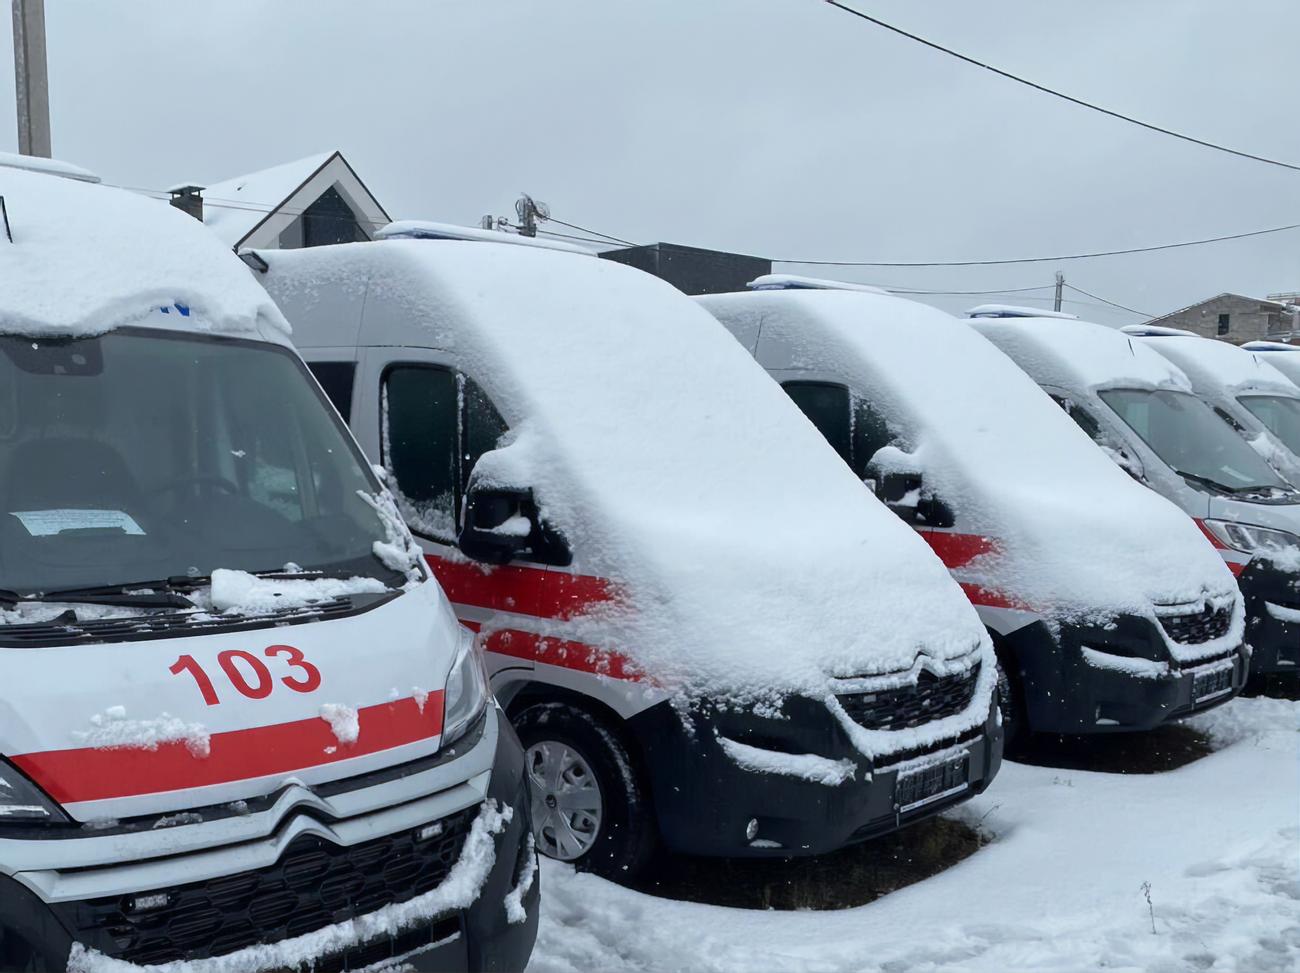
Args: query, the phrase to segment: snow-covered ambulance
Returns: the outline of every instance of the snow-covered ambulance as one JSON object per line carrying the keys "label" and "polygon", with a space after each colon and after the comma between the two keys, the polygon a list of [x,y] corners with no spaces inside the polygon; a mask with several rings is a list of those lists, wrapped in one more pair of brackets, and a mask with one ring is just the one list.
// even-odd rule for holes
{"label": "snow-covered ambulance", "polygon": [[620,877],[643,867],[657,842],[700,855],[785,856],[824,852],[892,830],[980,792],[997,772],[1001,751],[991,642],[959,589],[924,543],[865,492],[789,402],[710,316],[666,283],[622,265],[570,253],[481,242],[395,239],[247,256],[270,265],[262,280],[293,324],[297,343],[372,457],[381,462],[408,522],[464,623],[481,630],[498,694],[520,731],[533,788],[534,833],[546,854]]}
{"label": "snow-covered ambulance", "polygon": [[776,275],[754,281],[750,292],[698,298],[779,383],[855,472],[926,540],[958,579],[992,635],[1004,676],[1000,689],[1010,738],[1028,731],[1075,733],[1142,730],[1228,700],[1245,679],[1241,602],[1231,575],[1192,522],[1172,504],[1134,483],[1103,456],[1012,361],[955,317],[917,302],[849,285]]}
{"label": "snow-covered ambulance", "polygon": [[1224,421],[1246,438],[1267,462],[1292,485],[1300,488],[1300,387],[1278,369],[1268,357],[1225,342],[1199,336],[1187,331],[1147,325],[1131,325],[1121,329],[1124,333],[1141,341],[1167,358],[1185,374],[1197,396],[1207,402]]}
{"label": "snow-covered ambulance", "polygon": [[416,968],[520,969],[526,964],[536,933],[538,888],[521,747],[489,692],[481,654],[423,563],[389,496],[291,345],[285,320],[246,268],[199,223],[167,205],[116,189],[0,166],[0,969],[120,971],[137,967],[202,970],[354,969],[398,958]]}
{"label": "snow-covered ambulance", "polygon": [[1136,337],[1066,315],[1044,316],[1042,312],[975,308],[967,322],[998,346],[1034,379],[1112,459],[1136,479],[1173,502],[1196,521],[1236,577],[1246,604],[1246,637],[1252,675],[1295,672],[1300,661],[1300,496],[1208,403],[1194,394],[1191,382],[1180,368]]}

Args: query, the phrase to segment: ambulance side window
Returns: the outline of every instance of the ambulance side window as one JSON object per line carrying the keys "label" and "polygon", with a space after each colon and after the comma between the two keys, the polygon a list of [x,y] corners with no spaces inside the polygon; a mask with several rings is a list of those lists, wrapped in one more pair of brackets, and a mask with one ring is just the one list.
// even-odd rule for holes
{"label": "ambulance side window", "polygon": [[1119,466],[1140,482],[1145,482],[1142,465],[1127,449],[1102,427],[1101,423],[1090,412],[1067,397],[1054,393],[1049,393],[1051,398],[1069,415],[1086,435],[1091,439]]}
{"label": "ambulance side window", "polygon": [[848,464],[852,465],[852,449],[853,443],[851,398],[848,389],[843,386],[828,383],[806,382],[789,382],[781,386],[805,415],[822,434],[827,441]]}
{"label": "ambulance side window", "polygon": [[423,365],[395,365],[385,372],[382,394],[382,461],[390,476],[390,487],[409,526],[418,534],[447,543],[456,539],[457,507],[461,490],[459,471],[459,386],[457,374],[449,369]]}
{"label": "ambulance side window", "polygon": [[471,378],[464,377],[464,439],[461,456],[462,460],[461,481],[462,497],[474,467],[483,454],[495,448],[507,429],[507,425],[487,396]]}
{"label": "ambulance side window", "polygon": [[332,361],[308,362],[308,367],[344,421],[349,422],[356,364],[354,362]]}
{"label": "ambulance side window", "polygon": [[855,403],[853,430],[853,469],[860,479],[865,479],[867,475],[867,467],[875,454],[882,448],[894,442],[896,437],[891,434],[884,418],[865,399],[857,399]]}
{"label": "ambulance side window", "polygon": [[481,456],[495,446],[508,427],[485,393],[470,378],[447,368],[425,365],[395,365],[387,370],[384,377],[382,435],[384,465],[390,475],[390,487],[409,526],[419,535],[443,542],[454,542],[458,534],[461,511],[471,472]]}

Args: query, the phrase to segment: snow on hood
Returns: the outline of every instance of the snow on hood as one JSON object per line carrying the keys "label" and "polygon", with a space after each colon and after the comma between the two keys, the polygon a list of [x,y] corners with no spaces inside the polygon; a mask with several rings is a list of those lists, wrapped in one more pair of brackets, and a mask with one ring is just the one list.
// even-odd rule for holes
{"label": "snow on hood", "polygon": [[908,670],[921,650],[943,660],[965,655],[988,640],[972,608],[925,543],[869,494],[761,368],[706,311],[660,280],[616,263],[545,250],[470,242],[390,240],[309,251],[267,252],[271,285],[310,295],[316,282],[359,278],[409,312],[412,329],[395,342],[454,350],[512,427],[508,444],[482,457],[474,475],[533,489],[545,516],[569,539],[583,573],[600,575],[620,585],[625,605],[590,621],[590,639],[615,646],[660,680],[690,691],[744,695],[768,691],[825,693],[828,677]]}
{"label": "snow on hood", "polygon": [[1039,383],[1070,389],[1092,390],[1119,387],[1150,389],[1165,388],[1191,392],[1191,382],[1179,368],[1138,340],[1113,329],[1087,322],[1056,317],[985,318],[973,316],[965,321],[1004,351]]}
{"label": "snow on hood", "polygon": [[11,244],[0,228],[0,278],[6,283],[0,297],[0,332],[33,335],[89,335],[140,322],[158,308],[182,307],[191,326],[217,332],[250,333],[283,340],[289,329],[281,314],[244,266],[202,224],[168,204],[119,189],[0,166],[0,187],[13,240]]}
{"label": "snow on hood", "polygon": [[904,435],[910,459],[922,471],[924,486],[949,503],[957,513],[959,531],[993,538],[1000,549],[972,564],[984,586],[1004,591],[1053,617],[1101,619],[1121,612],[1152,618],[1155,604],[1198,602],[1207,596],[1233,599],[1234,583],[1222,560],[1183,511],[1122,472],[1033,381],[1004,354],[960,320],[934,308],[897,297],[845,293],[788,291],[706,297],[700,302],[724,319],[747,314],[759,318],[763,343],[782,342],[800,367],[843,376]]}

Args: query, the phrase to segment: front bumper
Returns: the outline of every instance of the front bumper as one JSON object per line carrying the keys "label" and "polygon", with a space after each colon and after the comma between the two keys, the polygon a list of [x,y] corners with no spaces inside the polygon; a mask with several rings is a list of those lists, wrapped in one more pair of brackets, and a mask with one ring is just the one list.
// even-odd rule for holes
{"label": "front bumper", "polygon": [[1256,558],[1237,579],[1245,602],[1246,624],[1246,641],[1252,650],[1250,673],[1253,677],[1300,672],[1300,576],[1275,569]]}
{"label": "front bumper", "polygon": [[[511,807],[514,815],[491,840],[494,856],[479,894],[468,904],[397,922],[383,932],[363,938],[344,933],[314,961],[315,970],[356,969],[401,957],[414,969],[520,970],[526,965],[536,934],[539,892],[529,826],[522,751],[505,717],[493,708],[479,743],[462,759],[490,767],[443,790],[358,818],[330,821],[308,804],[295,804],[284,813],[266,840],[105,867],[76,869],[74,857],[61,869],[17,871],[0,877],[0,946],[17,937],[37,955],[36,968],[62,969],[84,949],[145,967],[185,959],[201,970],[257,943],[273,944],[261,960],[241,957],[241,969],[283,968],[286,948],[305,947],[325,929],[365,928],[369,917],[438,888],[455,866],[482,807]],[[520,894],[524,918],[513,923],[504,903],[523,874],[533,879]],[[249,855],[271,856],[249,868]],[[142,909],[144,895],[161,904]],[[60,845],[99,840],[73,837]],[[443,826],[437,835],[423,830],[436,823]]]}
{"label": "front bumper", "polygon": [[[1002,758],[1002,726],[994,704],[982,726],[919,751],[882,758],[875,766],[858,751],[822,702],[793,696],[786,703],[787,720],[766,719],[750,713],[693,712],[686,720],[666,702],[637,715],[630,722],[650,773],[655,810],[662,839],[676,853],[714,857],[785,857],[823,854],[872,838],[931,816],[981,793],[997,774]],[[798,777],[744,768],[724,750],[718,736],[777,753],[813,754],[855,764],[852,778],[831,786]],[[942,773],[943,765],[965,760],[964,787],[941,786],[936,794],[919,805],[905,796],[917,783],[919,775]],[[750,822],[756,822],[756,833],[750,838]]]}
{"label": "front bumper", "polygon": [[1118,654],[1119,646],[1159,639],[1151,621],[1126,616],[1106,630],[1062,625],[1056,633],[1039,621],[1004,638],[1022,688],[1029,728],[1044,733],[1081,734],[1151,730],[1165,723],[1218,706],[1239,693],[1246,681],[1249,653],[1245,647],[1194,663],[1164,665]]}

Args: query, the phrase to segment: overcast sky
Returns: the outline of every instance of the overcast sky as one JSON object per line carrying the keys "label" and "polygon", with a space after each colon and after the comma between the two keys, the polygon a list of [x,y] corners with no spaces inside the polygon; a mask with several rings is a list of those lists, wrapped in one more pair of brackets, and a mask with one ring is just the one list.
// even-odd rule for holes
{"label": "overcast sky", "polygon": [[[1070,106],[904,40],[814,0],[228,0],[221,2],[46,0],[54,153],[122,185],[160,189],[181,181],[212,182],[329,149],[341,149],[393,217],[475,223],[483,213],[509,214],[519,191],[530,191],[562,219],[638,242],[662,240],[782,257],[884,260],[978,259],[1123,248],[1300,222],[1300,174],[1194,147]],[[860,0],[873,15],[1049,86],[1190,134],[1300,165],[1293,38],[1300,37],[1300,4],[1281,0],[1097,0],[1067,4],[1025,0]],[[1255,295],[1300,288],[1300,232],[1151,255],[975,269],[832,270],[783,265],[778,269],[906,287],[958,290],[1049,285],[1057,268],[1076,286],[1146,312],[1161,313],[1226,290]],[[1112,325],[1142,319],[1100,306],[1074,304],[1065,308]],[[996,297],[956,297],[933,299],[953,311]],[[13,105],[12,71],[0,72],[0,104]],[[0,151],[17,148],[13,121],[0,125]],[[1002,300],[1051,299],[1047,290]],[[3,17],[0,42],[9,50],[9,18]]]}

